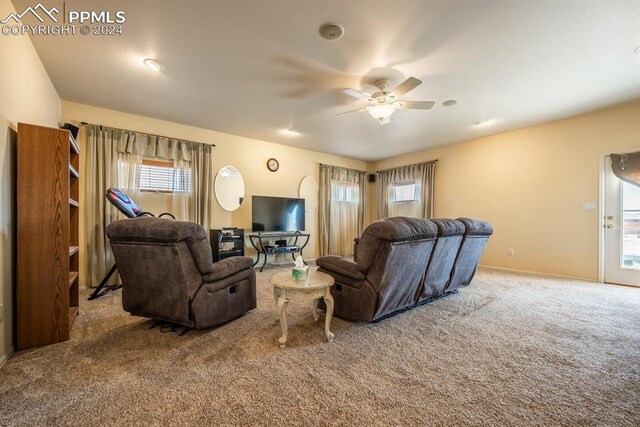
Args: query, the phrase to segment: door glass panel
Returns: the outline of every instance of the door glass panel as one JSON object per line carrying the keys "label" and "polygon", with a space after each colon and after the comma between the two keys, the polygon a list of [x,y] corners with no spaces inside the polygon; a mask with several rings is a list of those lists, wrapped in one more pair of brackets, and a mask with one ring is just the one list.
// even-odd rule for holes
{"label": "door glass panel", "polygon": [[621,256],[621,268],[628,269],[636,269],[640,270],[640,187],[622,181],[622,236],[623,238]]}

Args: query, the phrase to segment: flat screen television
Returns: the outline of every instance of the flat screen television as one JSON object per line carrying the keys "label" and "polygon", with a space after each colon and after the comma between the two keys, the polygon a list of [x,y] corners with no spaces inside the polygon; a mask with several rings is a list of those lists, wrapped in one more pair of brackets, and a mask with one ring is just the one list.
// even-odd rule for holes
{"label": "flat screen television", "polygon": [[252,196],[252,231],[257,232],[286,232],[301,231],[305,230],[305,200],[297,198],[290,198],[259,196]]}

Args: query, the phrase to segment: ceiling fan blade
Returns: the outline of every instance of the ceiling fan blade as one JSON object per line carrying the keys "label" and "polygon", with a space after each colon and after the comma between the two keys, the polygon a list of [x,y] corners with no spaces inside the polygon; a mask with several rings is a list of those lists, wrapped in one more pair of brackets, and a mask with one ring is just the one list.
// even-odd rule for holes
{"label": "ceiling fan blade", "polygon": [[364,100],[369,100],[371,97],[371,95],[349,88],[343,90],[343,93],[356,98]]}
{"label": "ceiling fan blade", "polygon": [[436,103],[432,101],[402,101],[400,102],[396,102],[392,105],[397,109],[431,109]]}
{"label": "ceiling fan blade", "polygon": [[364,108],[360,108],[355,110],[345,111],[347,112],[338,113],[337,116],[343,115],[355,112],[364,111],[366,111],[367,108],[365,106]]}
{"label": "ceiling fan blade", "polygon": [[410,77],[402,83],[391,92],[390,92],[388,96],[392,96],[396,99],[398,99],[421,84],[423,82],[415,77]]}
{"label": "ceiling fan blade", "polygon": [[380,124],[381,126],[387,124],[391,122],[391,118],[389,117],[386,118],[380,121]]}

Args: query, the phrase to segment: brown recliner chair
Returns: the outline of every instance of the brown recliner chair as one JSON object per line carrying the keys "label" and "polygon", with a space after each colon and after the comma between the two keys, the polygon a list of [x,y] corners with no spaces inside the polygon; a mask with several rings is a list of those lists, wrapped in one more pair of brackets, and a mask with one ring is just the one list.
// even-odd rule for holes
{"label": "brown recliner chair", "polygon": [[194,223],[149,217],[113,221],[106,229],[123,284],[122,298],[124,310],[134,315],[175,323],[189,328],[202,329],[228,322],[256,307],[256,278],[252,259],[247,257],[232,257],[214,264],[210,245],[204,228]]}

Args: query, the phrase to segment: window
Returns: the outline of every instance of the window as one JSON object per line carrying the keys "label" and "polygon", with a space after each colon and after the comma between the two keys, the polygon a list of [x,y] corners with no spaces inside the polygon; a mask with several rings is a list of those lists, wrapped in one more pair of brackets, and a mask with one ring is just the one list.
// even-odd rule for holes
{"label": "window", "polygon": [[413,182],[415,183],[403,183],[393,184],[391,188],[391,201],[395,203],[413,202],[420,201],[420,184]]}
{"label": "window", "polygon": [[640,188],[627,182],[621,181],[622,199],[622,235],[623,239],[622,246],[622,257],[621,268],[627,268],[640,270]]}
{"label": "window", "polygon": [[172,161],[161,161],[144,159],[141,166],[140,175],[140,190],[148,192],[159,192],[164,193],[183,192],[187,193],[191,192],[191,171],[188,169],[180,169],[175,167]]}
{"label": "window", "polygon": [[331,202],[359,203],[359,187],[357,183],[353,182],[333,180],[331,182]]}

